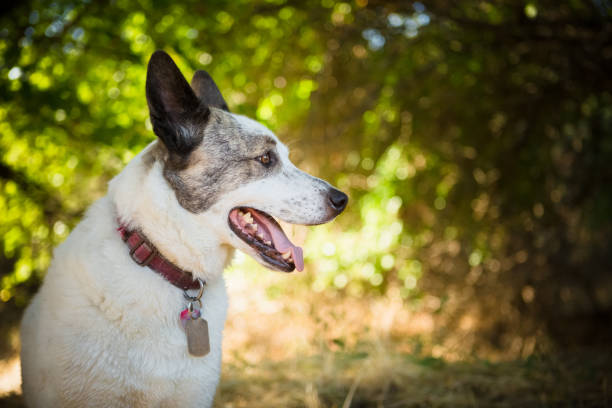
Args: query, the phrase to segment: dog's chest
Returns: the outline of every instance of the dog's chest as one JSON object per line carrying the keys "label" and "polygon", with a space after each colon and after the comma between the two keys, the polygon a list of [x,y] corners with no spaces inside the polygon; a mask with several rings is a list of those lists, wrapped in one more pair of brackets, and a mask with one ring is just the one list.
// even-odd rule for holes
{"label": "dog's chest", "polygon": [[[219,379],[222,349],[222,333],[225,317],[225,308],[222,295],[208,292],[201,310],[202,316],[208,321],[210,352],[204,357],[195,357],[189,354],[186,334],[180,323],[181,307],[186,303],[182,299],[142,308],[129,308],[115,323],[100,330],[92,330],[82,344],[74,344],[73,353],[76,361],[91,361],[93,366],[82,368],[98,378],[99,385],[111,383],[118,398],[127,398],[133,400],[121,402],[127,405],[162,406],[169,401],[171,406],[191,406],[196,401],[202,401],[206,406],[213,395]],[[108,390],[103,386],[93,392],[108,399]],[[185,398],[185,404],[178,404],[177,399]],[[103,328],[104,324],[94,324],[93,327]],[[93,354],[97,354],[95,361],[91,358]],[[106,320],[107,316],[100,316]]]}

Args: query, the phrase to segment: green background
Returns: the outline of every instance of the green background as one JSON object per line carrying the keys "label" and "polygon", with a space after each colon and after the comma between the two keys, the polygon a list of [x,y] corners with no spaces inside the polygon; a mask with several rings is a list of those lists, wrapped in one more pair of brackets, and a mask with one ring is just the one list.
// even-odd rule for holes
{"label": "green background", "polygon": [[91,202],[105,193],[106,183],[153,138],[144,93],[146,62],[156,48],[169,52],[189,79],[197,68],[209,71],[220,87],[232,111],[254,117],[274,130],[292,149],[292,158],[299,166],[334,183],[352,197],[349,208],[335,223],[310,231],[306,244],[307,267],[312,273],[309,289],[359,298],[399,293],[408,308],[430,307],[440,339],[454,332],[464,315],[477,316],[473,349],[533,351],[533,341],[560,346],[587,345],[608,341],[612,314],[612,165],[612,29],[610,4],[607,0],[537,1],[358,1],[342,3],[330,1],[55,1],[19,2],[3,5],[0,33],[0,313],[22,310],[42,280],[54,247],[66,237]]}

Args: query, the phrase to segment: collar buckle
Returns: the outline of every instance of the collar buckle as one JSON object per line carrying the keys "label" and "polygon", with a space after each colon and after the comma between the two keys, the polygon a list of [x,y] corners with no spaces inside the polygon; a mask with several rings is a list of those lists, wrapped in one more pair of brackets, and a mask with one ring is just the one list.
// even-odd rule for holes
{"label": "collar buckle", "polygon": [[191,272],[185,271],[167,260],[153,244],[141,233],[136,230],[130,230],[118,219],[119,226],[117,230],[122,240],[128,246],[130,258],[138,265],[143,267],[147,266],[155,272],[159,274],[173,285],[185,291],[189,289],[198,290],[199,292],[196,298],[202,297],[201,296],[205,282],[200,279],[196,280]]}
{"label": "collar buckle", "polygon": [[[157,250],[154,246],[150,245],[142,238],[139,243],[133,247],[130,251],[130,255],[134,262],[141,266],[148,266],[153,259],[154,259],[157,254]],[[145,250],[150,252],[149,255],[144,258],[139,257],[137,253],[143,247]]]}

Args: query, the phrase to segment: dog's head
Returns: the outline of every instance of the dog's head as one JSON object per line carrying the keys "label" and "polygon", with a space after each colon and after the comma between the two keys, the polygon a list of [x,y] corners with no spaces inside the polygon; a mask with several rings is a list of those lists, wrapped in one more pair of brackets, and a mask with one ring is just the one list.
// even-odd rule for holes
{"label": "dog's head", "polygon": [[158,50],[152,56],[148,66],[146,93],[154,132],[162,142],[155,151],[155,158],[161,162],[164,177],[173,190],[180,206],[193,215],[192,219],[206,229],[213,229],[221,243],[230,245],[251,255],[267,267],[289,272],[304,269],[302,249],[292,244],[273,217],[295,224],[313,225],[328,222],[344,210],[348,200],[347,196],[324,181],[299,170],[289,160],[287,147],[265,126],[246,117],[230,113],[226,103],[214,81],[205,71],[196,71],[190,86],[168,54]]}

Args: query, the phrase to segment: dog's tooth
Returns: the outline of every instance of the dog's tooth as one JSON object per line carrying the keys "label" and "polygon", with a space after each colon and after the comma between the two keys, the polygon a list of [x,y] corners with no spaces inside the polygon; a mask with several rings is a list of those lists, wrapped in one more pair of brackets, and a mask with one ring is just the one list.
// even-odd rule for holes
{"label": "dog's tooth", "polygon": [[246,213],[243,217],[245,221],[247,221],[249,223],[253,223],[253,219],[250,213]]}
{"label": "dog's tooth", "polygon": [[286,260],[289,260],[291,257],[291,251],[287,251],[287,252],[282,253],[282,258]]}
{"label": "dog's tooth", "polygon": [[257,232],[256,236],[263,240],[264,237],[262,232],[260,231],[261,232]]}
{"label": "dog's tooth", "polygon": [[267,240],[264,240],[264,243],[267,245],[271,245],[271,241]]}
{"label": "dog's tooth", "polygon": [[251,226],[254,231],[257,231],[258,229],[258,225],[254,223],[252,223]]}

